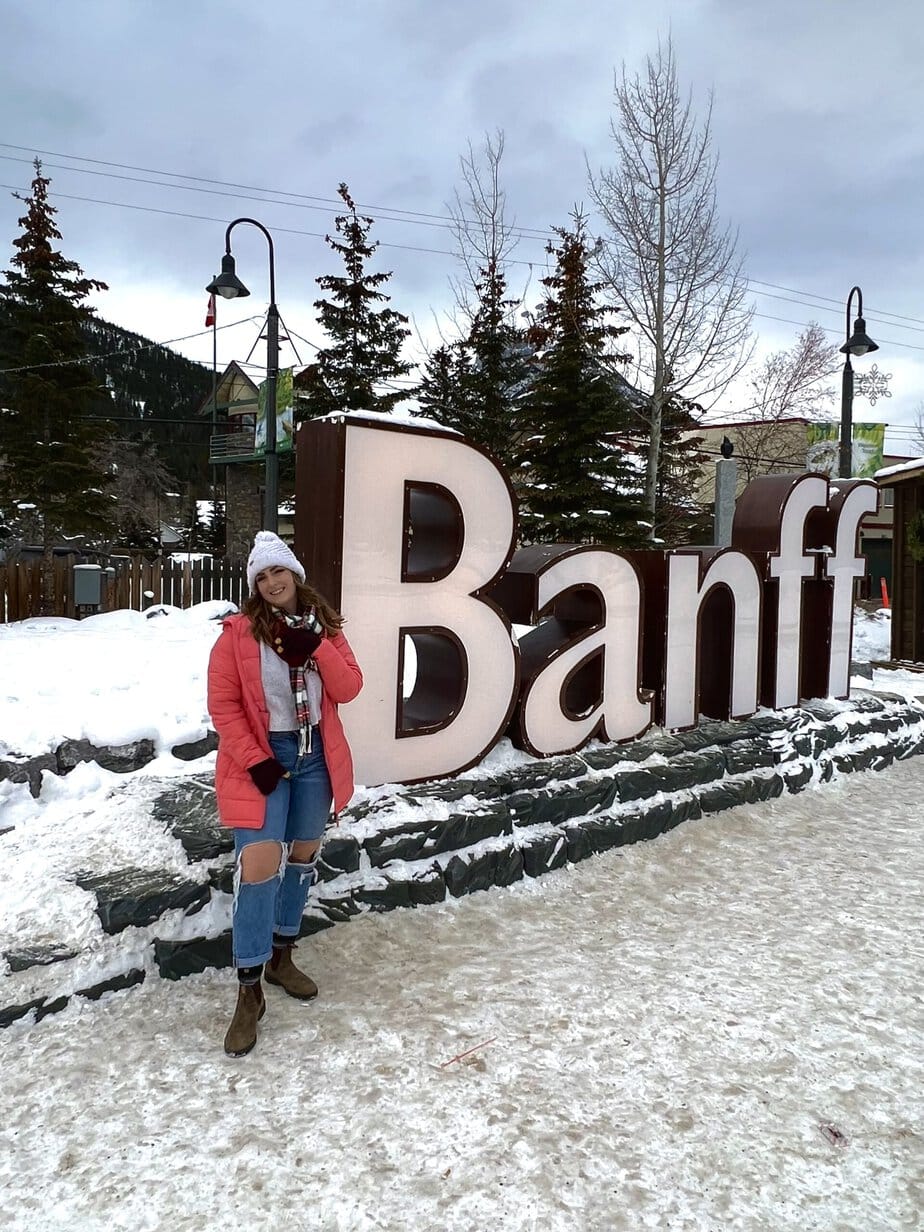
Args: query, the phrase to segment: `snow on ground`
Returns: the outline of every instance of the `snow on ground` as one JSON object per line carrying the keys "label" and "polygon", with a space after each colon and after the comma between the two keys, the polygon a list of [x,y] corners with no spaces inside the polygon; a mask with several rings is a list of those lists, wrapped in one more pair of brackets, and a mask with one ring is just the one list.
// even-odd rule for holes
{"label": "snow on ground", "polygon": [[883,608],[870,612],[855,608],[852,654],[853,660],[858,662],[887,661],[891,658],[891,610]]}
{"label": "snow on ground", "polygon": [[120,610],[76,621],[63,618],[40,618],[0,626],[0,753],[38,754],[50,752],[66,738],[118,744],[151,737],[159,750],[204,736],[208,719],[205,706],[207,658],[220,627],[217,617],[236,608],[230,603],[216,599],[185,611],[164,605],[143,612]]}
{"label": "snow on ground", "polygon": [[[621,849],[535,881],[423,909],[363,917],[301,945],[323,995],[306,1007],[273,990],[257,1051],[234,1063],[220,1049],[234,994],[231,972],[215,972],[171,985],[157,979],[94,1003],[80,999],[37,1025],[24,1020],[0,1032],[0,1203],[3,1232],[194,1229],[224,1224],[304,1230],[607,1230],[624,1228],[894,1230],[918,1228],[924,1203],[922,880],[921,758],[878,774],[856,775],[816,791],[687,823],[655,842]],[[153,848],[141,818],[147,777],[200,772],[213,761],[179,762],[169,748],[205,733],[205,666],[222,604],[196,608],[0,626],[0,753],[41,754],[69,736],[116,743],[150,736],[160,756],[136,774],[117,776],[87,764],[61,779],[47,773],[38,801],[21,785],[0,782],[0,838],[0,951],[21,931],[82,929],[85,906],[59,878],[63,852],[99,862],[121,853],[163,867],[171,852]],[[857,614],[854,659],[888,659],[888,614]],[[916,696],[924,692],[921,674],[875,670],[871,687]],[[501,744],[483,767],[526,757]]]}
{"label": "snow on ground", "polygon": [[322,986],[319,1001],[305,1006],[271,988],[258,1046],[247,1059],[227,1060],[220,1045],[234,996],[232,974],[214,972],[175,984],[154,980],[96,1003],[78,1002],[38,1025],[14,1024],[0,1037],[0,1189],[7,1232],[189,1230],[222,1226],[319,1230],[598,1232],[648,1228],[890,1232],[919,1228],[924,1201],[924,949],[920,928],[924,866],[920,804],[922,768],[916,760],[817,790],[687,823],[657,841],[611,852],[541,879],[427,908],[365,917],[303,943],[299,952]]}

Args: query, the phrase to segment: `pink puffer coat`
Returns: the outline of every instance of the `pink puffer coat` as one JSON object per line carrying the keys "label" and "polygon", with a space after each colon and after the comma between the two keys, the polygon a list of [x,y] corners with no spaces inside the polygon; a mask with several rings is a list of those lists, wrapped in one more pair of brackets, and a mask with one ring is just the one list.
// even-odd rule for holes
{"label": "pink puffer coat", "polygon": [[[223,826],[256,829],[263,827],[266,803],[246,769],[272,756],[267,735],[269,722],[262,682],[260,648],[246,616],[237,614],[223,621],[223,631],[212,649],[208,671],[208,709],[219,737],[215,784],[220,819]],[[325,759],[331,781],[335,815],[346,806],[354,791],[352,757],[338,713],[338,704],[351,701],[362,689],[363,676],[345,637],[339,632],[323,638],[314,655],[323,686],[320,726]]]}

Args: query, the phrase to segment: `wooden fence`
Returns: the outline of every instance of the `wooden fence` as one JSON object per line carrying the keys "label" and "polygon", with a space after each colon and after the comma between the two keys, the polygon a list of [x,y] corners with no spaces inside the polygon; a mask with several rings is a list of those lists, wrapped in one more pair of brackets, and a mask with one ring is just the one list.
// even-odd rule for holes
{"label": "wooden fence", "polygon": [[[185,608],[213,599],[229,599],[239,606],[246,594],[246,561],[209,558],[193,561],[169,558],[150,561],[139,558],[113,557],[103,564],[100,612],[127,609],[143,610],[155,604],[164,604]],[[74,618],[87,613],[78,611],[74,602],[74,565],[66,559],[54,559],[53,564],[53,599],[45,606],[42,599],[42,564],[40,560],[16,562],[0,565],[0,623],[22,620],[37,616],[65,616]]]}

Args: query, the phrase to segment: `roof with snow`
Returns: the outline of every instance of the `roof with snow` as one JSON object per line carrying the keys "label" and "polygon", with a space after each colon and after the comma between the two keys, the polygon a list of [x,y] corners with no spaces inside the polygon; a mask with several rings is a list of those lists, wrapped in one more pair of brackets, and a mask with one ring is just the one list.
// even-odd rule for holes
{"label": "roof with snow", "polygon": [[924,477],[924,457],[919,457],[905,462],[880,469],[873,476],[876,481],[887,486]]}

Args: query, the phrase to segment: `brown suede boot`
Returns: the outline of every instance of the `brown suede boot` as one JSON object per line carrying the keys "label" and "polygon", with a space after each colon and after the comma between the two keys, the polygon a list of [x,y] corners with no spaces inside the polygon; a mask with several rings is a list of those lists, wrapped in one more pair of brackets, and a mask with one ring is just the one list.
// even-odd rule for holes
{"label": "brown suede boot", "polygon": [[258,1022],[264,1015],[266,1007],[262,988],[259,982],[255,984],[239,984],[236,1008],[230,1025],[224,1040],[224,1050],[229,1056],[236,1057],[243,1056],[250,1052],[256,1043]]}
{"label": "brown suede boot", "polygon": [[274,943],[271,960],[265,965],[264,976],[267,983],[281,987],[289,995],[300,1000],[309,1000],[318,996],[318,988],[315,982],[295,966],[291,956],[295,941],[281,946]]}

